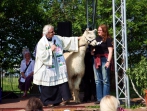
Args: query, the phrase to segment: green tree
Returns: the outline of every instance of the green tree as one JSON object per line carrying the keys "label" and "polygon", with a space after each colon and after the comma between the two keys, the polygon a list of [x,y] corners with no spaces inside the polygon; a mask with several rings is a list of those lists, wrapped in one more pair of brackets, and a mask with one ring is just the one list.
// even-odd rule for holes
{"label": "green tree", "polygon": [[[86,29],[87,22],[86,19],[86,0],[33,0],[35,1],[29,0],[0,0],[0,30],[1,34],[0,35],[1,43],[0,58],[1,58],[0,62],[3,68],[12,67],[16,64],[19,64],[22,57],[21,53],[23,46],[27,46],[32,53],[37,42],[40,38],[42,34],[42,29],[45,24],[51,24],[55,26],[55,30],[57,30],[57,22],[68,21],[72,22],[72,35],[80,36],[82,33],[82,29]],[[141,55],[147,56],[146,54],[147,50],[147,35],[146,31],[147,27],[147,19],[146,0],[130,0],[125,4],[127,4],[126,8],[127,12],[126,11],[127,17],[127,31],[128,45],[129,61],[129,65],[131,68],[133,64],[139,62],[141,59]],[[99,0],[97,4],[96,20],[95,24],[96,28],[101,24],[108,24],[111,36],[113,37],[112,4],[112,0]],[[92,17],[92,13],[90,13],[90,17]],[[91,7],[88,9],[92,11]]]}
{"label": "green tree", "polygon": [[45,24],[49,24],[49,23],[55,26],[55,30],[57,30],[57,24],[58,22],[67,21],[71,21],[73,24],[73,35],[79,35],[81,34],[81,30],[86,24],[85,9],[85,5],[83,6],[84,1],[83,3],[77,0],[71,2],[69,1],[49,0],[51,1],[45,0],[36,0],[32,1],[28,0],[11,0],[13,1],[6,0],[2,0],[0,3],[0,26],[1,36],[0,34],[1,42],[0,59],[1,67],[6,70],[9,68],[13,68],[15,64],[20,64],[20,62],[22,58],[22,48],[27,46],[30,50],[32,53],[34,49],[37,42],[40,38],[42,34],[42,28]]}
{"label": "green tree", "polygon": [[[126,11],[127,29],[128,50],[129,58],[129,67],[133,67],[134,64],[139,62],[141,60],[141,56],[146,56],[147,58],[147,30],[146,32],[147,26],[147,10],[144,10],[147,8],[146,1],[147,0],[128,0],[130,1],[126,1]],[[113,38],[113,24],[112,5],[112,1],[110,0],[102,1],[104,0],[100,0],[98,1],[97,10],[96,22],[97,28],[99,24],[107,24],[109,27],[110,33]]]}
{"label": "green tree", "polygon": [[145,5],[146,1],[147,0],[139,0],[139,1],[134,0],[131,0],[127,1],[127,18],[129,19],[127,19],[128,37],[128,46],[129,56],[130,54],[129,59],[130,67],[131,67],[135,64],[133,63],[137,63],[141,60],[141,56],[147,56],[147,44],[145,42],[147,39],[147,10],[144,9],[147,8],[146,3]]}
{"label": "green tree", "polygon": [[44,17],[44,13],[42,13],[42,8],[40,8],[40,4],[41,0],[36,0],[32,1],[28,0],[1,0],[0,5],[0,11],[1,9],[0,16],[0,29],[1,35],[0,33],[1,43],[1,47],[0,56],[1,60],[0,62],[2,66],[4,69],[11,68],[15,65],[13,64],[20,64],[20,60],[22,59],[22,48],[26,46],[30,49],[31,53],[34,49],[35,45],[41,36],[42,32],[41,32],[43,24],[45,22],[43,18]]}

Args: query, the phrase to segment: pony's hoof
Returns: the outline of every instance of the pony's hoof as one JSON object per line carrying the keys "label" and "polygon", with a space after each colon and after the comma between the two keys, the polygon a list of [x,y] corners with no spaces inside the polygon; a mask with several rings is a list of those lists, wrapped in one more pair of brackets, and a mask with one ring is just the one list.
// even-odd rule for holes
{"label": "pony's hoof", "polygon": [[75,101],[75,103],[79,104],[80,103],[82,102],[80,101]]}

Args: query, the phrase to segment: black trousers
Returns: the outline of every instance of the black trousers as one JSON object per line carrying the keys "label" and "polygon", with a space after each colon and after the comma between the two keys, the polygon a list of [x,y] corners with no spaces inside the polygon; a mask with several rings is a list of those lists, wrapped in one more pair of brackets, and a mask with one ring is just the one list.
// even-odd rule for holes
{"label": "black trousers", "polygon": [[68,82],[58,85],[54,86],[40,86],[41,90],[41,98],[40,98],[42,102],[44,105],[45,106],[49,104],[57,104],[62,102],[62,100],[66,100],[64,101],[72,99],[71,98],[71,93],[69,87]]}
{"label": "black trousers", "polygon": [[25,81],[24,83],[20,82],[20,77],[18,80],[19,85],[18,88],[22,91],[26,91],[24,90],[28,91],[32,85],[33,77],[34,76],[28,76]]}

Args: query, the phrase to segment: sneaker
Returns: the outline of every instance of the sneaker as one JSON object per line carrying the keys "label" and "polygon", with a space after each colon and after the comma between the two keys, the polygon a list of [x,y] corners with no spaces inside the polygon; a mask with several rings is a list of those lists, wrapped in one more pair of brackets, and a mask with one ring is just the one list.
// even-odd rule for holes
{"label": "sneaker", "polygon": [[95,104],[100,104],[100,101],[96,101]]}

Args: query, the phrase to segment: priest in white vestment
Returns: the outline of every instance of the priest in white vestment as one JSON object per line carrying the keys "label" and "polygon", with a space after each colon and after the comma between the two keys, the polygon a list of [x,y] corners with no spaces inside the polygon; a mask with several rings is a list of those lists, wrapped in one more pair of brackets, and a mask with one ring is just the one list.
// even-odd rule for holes
{"label": "priest in white vestment", "polygon": [[37,45],[36,52],[35,64],[34,71],[33,83],[40,86],[41,90],[41,94],[40,98],[44,105],[45,106],[51,106],[59,104],[62,105],[66,105],[67,101],[68,101],[71,99],[71,95],[68,83],[68,77],[65,60],[63,54],[63,50],[65,50],[77,52],[78,50],[78,39],[81,37],[62,37],[58,35],[54,35],[54,27],[51,25],[45,25],[43,29],[43,36],[39,41]]}

